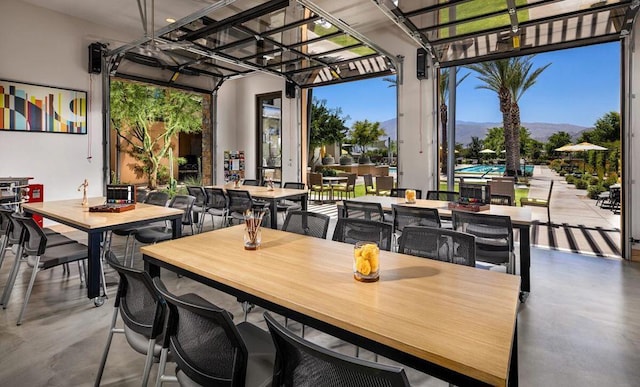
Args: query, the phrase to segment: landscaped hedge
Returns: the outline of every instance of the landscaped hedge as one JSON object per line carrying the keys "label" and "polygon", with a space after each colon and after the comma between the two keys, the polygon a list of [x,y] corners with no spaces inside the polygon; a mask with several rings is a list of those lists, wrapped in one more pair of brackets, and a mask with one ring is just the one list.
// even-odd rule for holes
{"label": "landscaped hedge", "polygon": [[587,190],[587,194],[589,198],[593,199],[597,199],[600,193],[607,191],[607,189],[605,189],[603,185],[599,184],[595,185],[590,185]]}
{"label": "landscaped hedge", "polygon": [[588,182],[582,179],[576,179],[575,182],[575,187],[578,189],[587,189],[588,185]]}

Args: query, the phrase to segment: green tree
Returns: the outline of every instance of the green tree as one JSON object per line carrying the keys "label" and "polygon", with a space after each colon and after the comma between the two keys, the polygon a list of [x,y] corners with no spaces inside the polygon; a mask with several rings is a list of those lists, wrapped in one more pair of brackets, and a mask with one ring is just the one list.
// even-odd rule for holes
{"label": "green tree", "polygon": [[[163,88],[131,82],[114,80],[111,84],[110,95],[110,117],[112,129],[116,131],[117,135],[130,147],[129,152],[143,163],[143,170],[148,176],[150,189],[155,189],[157,185],[159,168],[162,160],[166,158],[171,148],[171,140],[181,133],[194,133],[202,131],[202,98],[197,95],[167,88]],[[162,128],[156,135],[150,132],[151,126],[159,122],[163,123]]]}
{"label": "green tree", "polygon": [[554,150],[563,146],[571,143],[571,135],[565,131],[561,131],[553,134],[549,137],[545,145],[544,145],[547,156],[558,155],[556,154],[560,153]]}
{"label": "green tree", "polygon": [[379,137],[386,135],[384,129],[380,127],[380,122],[370,122],[366,119],[363,121],[355,121],[350,132],[350,139],[360,147],[361,152],[364,154],[367,150],[367,146],[379,140]]}
{"label": "green tree", "polygon": [[584,131],[579,138],[577,142],[582,142],[584,141],[596,144],[603,144],[621,140],[620,139],[620,114],[617,112],[609,112],[597,120],[592,130]]}
{"label": "green tree", "polygon": [[[448,113],[449,82],[450,69],[441,69],[438,81],[438,89],[440,105],[439,109],[441,128],[441,145],[440,158],[441,174],[447,174],[447,162],[448,142],[447,135]],[[470,74],[470,72],[458,79],[457,75],[460,69],[456,68],[456,87],[460,85]]]}
{"label": "green tree", "polygon": [[472,136],[471,138],[471,142],[467,151],[467,157],[471,158],[480,159],[481,154],[480,153],[480,152],[483,148],[483,141],[477,137],[476,136]]}
{"label": "green tree", "polygon": [[502,127],[495,127],[489,129],[483,141],[485,149],[490,149],[496,151],[497,155],[501,155],[502,150],[504,150],[504,144],[505,138],[504,131]]}
{"label": "green tree", "polygon": [[338,108],[331,109],[326,106],[326,100],[319,100],[314,98],[311,108],[311,118],[309,142],[309,162],[313,165],[315,149],[322,146],[341,142],[345,139],[348,129],[345,125],[346,120],[350,117],[342,115],[342,110]]}

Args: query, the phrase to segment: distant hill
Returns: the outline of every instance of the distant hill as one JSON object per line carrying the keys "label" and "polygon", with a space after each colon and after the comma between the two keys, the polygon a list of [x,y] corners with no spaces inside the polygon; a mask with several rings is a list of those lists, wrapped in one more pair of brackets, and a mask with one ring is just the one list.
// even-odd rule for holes
{"label": "distant hill", "polygon": [[[531,132],[531,137],[539,141],[544,142],[554,133],[562,131],[569,133],[574,141],[582,132],[591,128],[571,124],[561,123],[548,123],[534,122],[532,123],[523,123],[522,126],[526,127]],[[473,122],[463,121],[456,121],[456,142],[468,145],[471,141],[472,136],[483,138],[486,134],[488,129],[502,126],[502,123]],[[381,127],[384,128],[387,135],[386,137],[396,138],[397,132],[397,121],[395,118],[381,122]]]}

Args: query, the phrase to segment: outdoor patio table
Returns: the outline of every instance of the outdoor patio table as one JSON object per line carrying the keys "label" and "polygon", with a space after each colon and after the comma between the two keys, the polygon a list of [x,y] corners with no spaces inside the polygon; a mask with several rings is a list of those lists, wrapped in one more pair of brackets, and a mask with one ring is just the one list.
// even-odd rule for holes
{"label": "outdoor patio table", "polygon": [[334,202],[334,186],[336,183],[345,182],[349,179],[345,176],[322,176],[323,184],[325,183],[325,182],[329,184],[331,188],[330,191],[330,195],[329,202]]}

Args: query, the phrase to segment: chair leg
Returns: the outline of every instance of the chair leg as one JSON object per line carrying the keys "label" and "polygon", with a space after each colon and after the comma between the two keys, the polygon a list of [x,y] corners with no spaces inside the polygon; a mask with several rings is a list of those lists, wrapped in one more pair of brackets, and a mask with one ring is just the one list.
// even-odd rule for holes
{"label": "chair leg", "polygon": [[143,373],[142,387],[143,387],[147,386],[151,368],[153,363],[154,353],[154,349],[156,341],[155,339],[150,339],[149,342],[144,370]]}
{"label": "chair leg", "polygon": [[131,252],[130,265],[129,265],[132,269],[134,265],[135,248],[136,246],[136,239],[134,238],[132,245],[132,250]]}
{"label": "chair leg", "polygon": [[80,260],[75,262],[77,262],[77,263],[80,279],[81,286],[85,284],[85,274],[84,261],[81,262]]}
{"label": "chair leg", "polygon": [[118,307],[114,307],[114,312],[112,318],[106,345],[102,356],[97,376],[94,385],[95,387],[99,387],[105,366],[112,341],[113,335],[115,333],[123,333],[124,330],[115,328],[116,323],[118,314]]}
{"label": "chair leg", "polygon": [[168,348],[163,348],[160,357],[158,374],[155,387],[160,387],[163,382],[177,382],[177,378],[174,376],[168,376],[163,374],[166,368],[167,359],[168,355]]}
{"label": "chair leg", "polygon": [[16,280],[20,265],[22,261],[22,257],[23,247],[18,245],[18,249],[16,253],[14,263],[12,266],[9,277],[5,285],[2,297],[0,300],[0,304],[2,304],[4,309],[6,309],[8,301]]}
{"label": "chair leg", "polygon": [[31,294],[32,290],[38,270],[39,263],[40,259],[40,256],[37,256],[34,265],[32,273],[30,280],[24,299],[23,305],[20,312],[16,325],[21,325],[24,313],[26,311],[26,307]]}
{"label": "chair leg", "polygon": [[0,243],[0,267],[1,269],[5,256],[6,246],[8,243],[8,237],[5,235],[4,234],[1,238]]}
{"label": "chair leg", "polygon": [[550,213],[550,208],[551,207],[547,206],[548,222],[550,224],[551,224]]}
{"label": "chair leg", "polygon": [[104,263],[101,259],[100,261],[101,281],[103,293],[104,298],[108,298],[107,293],[106,280],[105,276]]}

